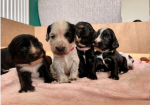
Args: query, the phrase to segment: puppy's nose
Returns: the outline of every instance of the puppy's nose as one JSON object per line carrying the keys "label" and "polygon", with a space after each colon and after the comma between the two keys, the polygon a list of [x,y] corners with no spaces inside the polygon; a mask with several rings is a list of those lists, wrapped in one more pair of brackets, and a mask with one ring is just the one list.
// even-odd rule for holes
{"label": "puppy's nose", "polygon": [[34,54],[35,57],[39,55],[40,53],[40,51],[36,51]]}
{"label": "puppy's nose", "polygon": [[129,66],[129,69],[132,70],[133,68],[133,66]]}
{"label": "puppy's nose", "polygon": [[93,45],[97,45],[98,44],[95,40],[93,43]]}
{"label": "puppy's nose", "polygon": [[56,47],[56,50],[60,52],[64,52],[65,48],[66,47]]}
{"label": "puppy's nose", "polygon": [[77,41],[74,43],[79,44],[79,42]]}

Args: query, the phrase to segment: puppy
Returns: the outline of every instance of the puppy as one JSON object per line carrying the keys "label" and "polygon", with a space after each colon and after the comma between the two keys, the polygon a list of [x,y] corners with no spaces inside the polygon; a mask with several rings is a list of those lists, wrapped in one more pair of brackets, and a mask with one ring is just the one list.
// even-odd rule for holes
{"label": "puppy", "polygon": [[110,71],[105,65],[103,61],[102,53],[98,51],[95,52],[96,58],[96,72],[106,72]]}
{"label": "puppy", "polygon": [[127,62],[127,67],[129,70],[133,70],[134,68],[134,64],[133,66],[134,61],[132,57],[129,55],[125,53],[119,52],[122,56],[126,58]]}
{"label": "puppy", "polygon": [[98,52],[102,52],[102,59],[105,66],[111,71],[111,75],[108,77],[115,80],[119,80],[118,72],[119,72],[123,71],[124,73],[128,71],[127,65],[127,61],[126,61],[125,57],[124,57],[117,52],[119,51],[115,50],[119,47],[119,44],[114,32],[113,31],[112,29],[108,28],[101,28],[103,29],[99,29],[96,36],[97,36],[94,42],[94,46],[95,50],[100,51]]}
{"label": "puppy", "polygon": [[10,68],[14,68],[15,66],[15,65],[12,59],[11,60],[11,56],[8,50],[8,48],[5,48],[1,49],[1,75],[7,73],[8,72]]}
{"label": "puppy", "polygon": [[52,75],[49,70],[49,66],[52,62],[51,58],[47,57],[45,57],[45,52],[41,43],[41,42],[38,41],[38,39],[31,35],[25,34],[21,34],[23,35],[19,35],[14,38],[9,45],[8,50],[9,48],[9,52],[16,66],[21,87],[20,91],[19,89],[20,94],[22,92],[34,91],[35,89],[33,85],[32,87],[32,82],[31,78],[35,78],[42,77],[44,78],[44,82],[46,83],[50,83],[55,80],[52,76]]}
{"label": "puppy", "polygon": [[[53,62],[51,66],[51,70],[53,71],[53,74],[56,74],[60,83],[68,83],[72,81],[72,80],[76,80],[78,76],[79,60],[75,46],[75,41],[74,43],[75,35],[75,26],[72,24],[66,21],[58,21],[48,26],[47,30],[46,41],[49,41],[50,46],[51,50],[52,51],[54,55],[53,56]],[[69,79],[68,77],[69,75]]]}
{"label": "puppy", "polygon": [[94,53],[94,48],[92,44],[94,40],[93,40],[95,36],[95,31],[91,25],[90,23],[84,22],[78,22],[76,25],[76,40],[75,38],[76,42],[77,50],[80,61],[79,66],[79,77],[81,78],[86,77],[93,80],[97,79],[96,72],[96,67],[95,69],[96,63],[96,57]]}

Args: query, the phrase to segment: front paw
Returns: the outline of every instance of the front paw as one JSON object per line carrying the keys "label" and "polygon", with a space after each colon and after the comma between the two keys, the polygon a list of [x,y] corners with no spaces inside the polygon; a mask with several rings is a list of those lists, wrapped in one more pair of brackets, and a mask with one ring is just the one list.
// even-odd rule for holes
{"label": "front paw", "polygon": [[51,78],[53,79],[48,79],[44,81],[44,83],[48,83],[57,82],[57,79]]}
{"label": "front paw", "polygon": [[71,81],[66,78],[61,78],[59,81],[59,83],[71,83]]}
{"label": "front paw", "polygon": [[22,88],[19,90],[19,93],[26,92],[31,92],[35,91],[35,87],[33,86],[26,86]]}
{"label": "front paw", "polygon": [[76,81],[78,79],[74,77],[69,77],[69,80],[72,81]]}
{"label": "front paw", "polygon": [[114,76],[110,75],[108,78],[116,80],[119,80],[119,76],[113,75]]}
{"label": "front paw", "polygon": [[82,73],[79,73],[79,78],[83,78],[88,76],[84,73],[80,74]]}
{"label": "front paw", "polygon": [[89,75],[86,77],[92,80],[97,80],[97,76],[95,75]]}

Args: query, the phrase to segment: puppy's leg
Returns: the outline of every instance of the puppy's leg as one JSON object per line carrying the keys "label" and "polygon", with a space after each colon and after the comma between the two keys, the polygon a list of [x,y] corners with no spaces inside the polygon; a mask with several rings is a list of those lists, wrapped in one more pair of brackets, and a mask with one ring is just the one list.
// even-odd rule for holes
{"label": "puppy's leg", "polygon": [[30,72],[22,72],[18,70],[16,71],[18,71],[18,75],[21,86],[21,90],[20,88],[19,93],[31,91],[34,91],[35,89],[33,85],[32,87],[31,74]]}
{"label": "puppy's leg", "polygon": [[119,73],[122,74],[127,73],[128,72],[127,61],[125,57],[123,57],[123,60],[121,68],[119,69]]}
{"label": "puppy's leg", "polygon": [[85,68],[86,66],[84,63],[80,61],[79,66],[79,70],[78,68],[79,74],[79,78],[87,77],[87,72]]}
{"label": "puppy's leg", "polygon": [[87,58],[86,62],[87,66],[86,67],[88,68],[86,68],[88,72],[87,78],[88,77],[89,79],[96,80],[97,79],[96,72],[96,58],[93,56],[87,56]]}
{"label": "puppy's leg", "polygon": [[76,80],[77,78],[79,65],[77,62],[73,62],[73,63],[70,73],[69,80]]}
{"label": "puppy's leg", "polygon": [[56,71],[57,76],[59,81],[59,83],[70,83],[72,81],[68,80],[68,79],[65,74],[64,71],[64,64],[62,63],[56,62],[54,62],[52,63],[56,65],[52,65],[53,69],[57,70]]}
{"label": "puppy's leg", "polygon": [[[117,62],[116,59],[111,59],[111,61],[110,60],[107,61],[107,59],[105,61],[108,64],[108,67],[111,70],[111,75],[108,77],[115,80],[119,80],[118,72],[119,72],[118,63]],[[110,63],[111,62],[111,63]]]}
{"label": "puppy's leg", "polygon": [[54,81],[58,81],[55,79],[54,79],[50,71],[48,71],[48,69],[43,65],[39,68],[39,72],[42,77],[44,77],[44,82],[46,83],[50,83]]}

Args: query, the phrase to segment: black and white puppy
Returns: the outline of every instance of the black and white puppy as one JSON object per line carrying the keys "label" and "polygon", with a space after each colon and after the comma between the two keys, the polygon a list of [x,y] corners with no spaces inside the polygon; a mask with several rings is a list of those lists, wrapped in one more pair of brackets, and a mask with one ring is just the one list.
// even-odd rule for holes
{"label": "black and white puppy", "polygon": [[107,68],[111,71],[111,76],[110,74],[109,78],[117,80],[119,80],[118,72],[119,72],[123,71],[124,73],[128,71],[127,65],[127,61],[126,61],[125,57],[124,57],[121,55],[119,53],[116,49],[119,47],[119,44],[114,32],[113,31],[112,29],[108,28],[102,28],[97,31],[97,36],[94,42],[94,46],[95,50],[100,51],[98,52],[102,52],[102,58],[103,62]]}
{"label": "black and white puppy", "polygon": [[105,66],[104,61],[102,55],[102,53],[98,51],[95,52],[96,58],[96,72],[106,72],[111,71]]}
{"label": "black and white puppy", "polygon": [[133,66],[134,61],[132,57],[128,54],[120,52],[119,52],[122,56],[126,58],[127,62],[127,66],[129,70],[133,70],[134,68],[134,64]]}
{"label": "black and white puppy", "polygon": [[21,93],[22,92],[34,91],[35,89],[33,85],[32,87],[32,82],[31,78],[35,78],[42,77],[44,78],[44,82],[46,83],[50,83],[55,80],[52,76],[49,70],[49,67],[52,62],[51,58],[45,56],[45,51],[44,51],[42,43],[38,41],[38,39],[31,35],[26,34],[22,34],[17,36],[16,36],[10,43],[8,48],[11,56],[16,66],[21,87],[22,88],[18,91]]}
{"label": "black and white puppy", "polygon": [[96,33],[94,29],[93,28],[90,23],[84,22],[78,22],[76,25],[76,43],[78,55],[80,60],[79,67],[79,77],[81,78],[86,77],[93,80],[97,79],[96,72],[96,67],[95,69],[96,61],[96,57],[94,53],[94,48],[92,44],[94,40],[93,40],[95,36],[95,32]]}
{"label": "black and white puppy", "polygon": [[8,72],[10,68],[14,68],[15,66],[15,65],[8,50],[8,48],[4,48],[2,49],[1,50],[1,75],[7,73]]}
{"label": "black and white puppy", "polygon": [[58,78],[60,84],[61,83],[68,83],[72,81],[77,79],[78,76],[79,60],[75,46],[75,25],[70,23],[66,21],[57,21],[47,27],[46,41],[49,41],[50,46],[51,50],[53,53],[53,62],[51,66],[52,74]]}

